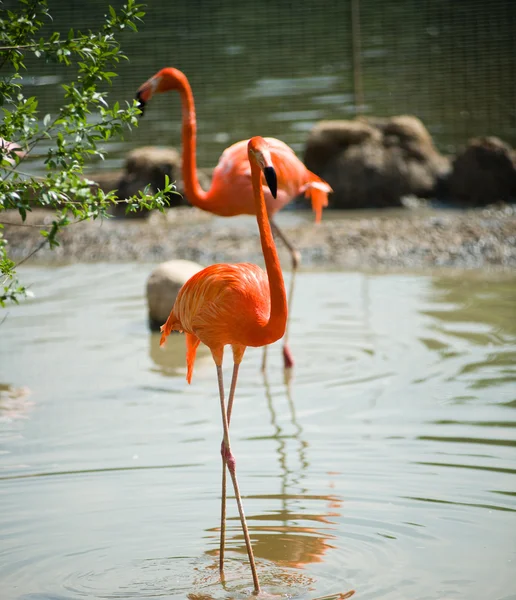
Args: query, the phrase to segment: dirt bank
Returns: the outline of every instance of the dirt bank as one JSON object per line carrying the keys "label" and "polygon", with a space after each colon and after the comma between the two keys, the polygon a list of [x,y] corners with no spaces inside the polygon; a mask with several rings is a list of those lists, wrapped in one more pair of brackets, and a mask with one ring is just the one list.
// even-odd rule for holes
{"label": "dirt bank", "polygon": [[[320,226],[314,226],[312,214],[305,212],[291,211],[279,215],[277,222],[301,250],[304,267],[351,268],[402,268],[415,269],[439,267],[516,269],[516,209],[510,208],[450,212],[446,211],[414,210],[353,213],[326,212]],[[197,209],[180,208],[168,211],[164,214],[154,213],[146,220],[111,219],[98,222],[76,223],[67,228],[60,237],[60,247],[51,251],[45,246],[30,259],[30,264],[56,264],[65,262],[130,261],[157,262],[177,258],[193,260],[205,265],[217,262],[261,261],[261,257],[256,225],[252,216],[229,219],[216,218]],[[23,259],[40,243],[39,228],[52,219],[47,212],[38,210],[29,215],[26,226],[5,225],[4,235],[9,241],[11,257],[17,261]],[[0,216],[3,222],[20,223],[16,213],[5,212]],[[284,267],[289,269],[288,255],[281,249],[280,254]]]}

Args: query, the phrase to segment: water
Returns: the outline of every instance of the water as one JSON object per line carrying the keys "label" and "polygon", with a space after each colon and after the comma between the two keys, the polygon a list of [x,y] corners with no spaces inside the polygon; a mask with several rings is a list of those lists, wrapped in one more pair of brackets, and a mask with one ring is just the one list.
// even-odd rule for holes
{"label": "water", "polygon": [[[515,473],[516,285],[515,276],[449,275],[381,275],[335,272],[303,272],[299,278],[290,340],[296,360],[295,376],[288,386],[283,382],[279,344],[271,348],[268,380],[259,373],[261,350],[249,349],[243,362],[232,425],[232,437],[250,530],[264,591],[286,597],[308,599],[355,590],[357,598],[391,600],[516,599]],[[206,349],[200,351],[191,387],[185,381],[183,337],[174,335],[163,352],[147,329],[143,292],[150,265],[98,265],[20,268],[24,282],[31,282],[36,298],[9,309],[0,334],[0,474],[0,585],[2,600],[44,600],[174,598],[245,598],[251,592],[251,579],[234,500],[229,500],[227,583],[222,587],[217,577],[221,428],[214,366]]]}
{"label": "water", "polygon": [[[200,0],[148,1],[145,17],[138,34],[128,32],[119,39],[129,60],[120,62],[114,69],[119,75],[108,89],[111,101],[132,102],[138,86],[164,66],[176,66],[188,75],[196,101],[198,124],[198,155],[200,167],[214,167],[222,151],[232,143],[256,134],[281,138],[302,156],[309,130],[320,120],[353,118],[357,113],[379,116],[414,114],[423,120],[442,152],[453,153],[472,137],[497,134],[513,146],[516,142],[514,95],[516,84],[516,5],[512,0],[471,0],[464,2],[405,0],[360,0],[360,28],[353,30],[351,0],[338,0],[258,2],[251,0],[224,0],[209,9]],[[172,93],[153,98],[138,128],[104,146],[106,161],[90,165],[93,170],[120,168],[127,150],[146,144],[180,147],[181,110],[177,94]],[[61,85],[70,81],[72,70],[28,58],[24,79],[25,94],[37,96],[42,119],[47,111],[53,115],[64,102]],[[53,20],[43,31],[98,30],[107,8],[105,0],[70,1],[48,0]],[[359,45],[364,106],[355,105],[353,42]],[[45,144],[38,146],[40,156],[30,168],[42,173]],[[5,0],[6,8],[18,7],[16,0]],[[123,0],[112,0],[113,7],[122,6]]]}

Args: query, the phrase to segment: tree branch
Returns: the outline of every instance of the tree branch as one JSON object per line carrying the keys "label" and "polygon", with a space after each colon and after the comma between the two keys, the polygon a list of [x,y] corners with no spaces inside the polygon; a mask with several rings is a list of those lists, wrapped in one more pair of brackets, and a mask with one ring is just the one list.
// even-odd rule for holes
{"label": "tree branch", "polygon": [[38,246],[25,257],[15,264],[15,268],[17,268],[28,260],[39,251],[43,248],[48,241],[48,238],[45,238]]}

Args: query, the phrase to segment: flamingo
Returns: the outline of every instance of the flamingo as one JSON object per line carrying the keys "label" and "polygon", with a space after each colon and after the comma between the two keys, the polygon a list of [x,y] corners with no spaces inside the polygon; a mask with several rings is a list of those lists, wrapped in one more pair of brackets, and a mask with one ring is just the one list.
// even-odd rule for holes
{"label": "flamingo", "polygon": [[[262,173],[272,196],[277,197],[277,176],[273,163],[271,146],[263,137],[252,137],[248,143],[248,160],[250,164],[256,215],[267,273],[256,265],[248,263],[211,265],[191,277],[180,290],[168,319],[161,329],[162,333],[160,345],[164,344],[168,335],[173,331],[185,331],[186,338],[187,382],[191,382],[197,348],[201,342],[210,348],[216,366],[224,435],[221,446],[222,466],[221,530],[220,537],[219,571],[223,579],[225,536],[226,498],[226,465],[231,476],[253,578],[255,593],[259,593],[260,589],[254,558],[236,475],[236,464],[230,445],[229,426],[237,382],[238,372],[246,347],[256,347],[265,346],[279,340],[285,333],[288,312],[287,299],[281,268],[270,226],[261,180]],[[231,345],[234,363],[228,403],[226,411],[222,367],[224,345]]]}
{"label": "flamingo", "polygon": [[[247,151],[248,140],[243,140],[232,145],[223,152],[214,171],[211,187],[207,192],[200,187],[196,172],[196,120],[194,100],[190,84],[184,73],[172,67],[168,67],[161,70],[139,87],[136,97],[143,115],[145,106],[154,94],[175,90],[179,92],[182,104],[182,138],[183,152],[182,171],[185,194],[190,203],[201,209],[223,217],[247,214],[252,215],[256,214]],[[275,163],[278,182],[277,196],[273,196],[268,189],[264,188],[265,202],[272,229],[285,245],[290,253],[292,262],[292,274],[288,298],[289,312],[292,307],[295,275],[301,259],[300,254],[274,221],[272,216],[299,194],[303,193],[310,198],[316,222],[320,222],[323,208],[328,205],[328,195],[332,190],[328,184],[306,168],[288,145],[274,138],[266,138]],[[293,365],[293,358],[288,343],[288,321],[283,348],[284,367],[289,370]],[[265,345],[262,364],[262,371],[266,366],[267,346]]]}
{"label": "flamingo", "polygon": [[6,161],[9,165],[14,166],[15,161],[10,154],[14,154],[20,158],[24,158],[27,153],[21,149],[19,145],[13,142],[8,141],[0,137],[0,163],[2,159]]}

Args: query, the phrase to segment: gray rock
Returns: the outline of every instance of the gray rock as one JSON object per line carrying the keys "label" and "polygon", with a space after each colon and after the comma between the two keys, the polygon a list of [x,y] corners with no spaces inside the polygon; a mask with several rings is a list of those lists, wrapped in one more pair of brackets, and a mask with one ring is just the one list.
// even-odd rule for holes
{"label": "gray rock", "polygon": [[332,208],[377,208],[402,206],[402,199],[408,195],[426,198],[433,197],[441,180],[446,177],[449,170],[449,160],[437,152],[429,133],[419,119],[407,114],[385,119],[372,117],[348,121],[320,121],[311,131],[306,144],[304,160],[307,167],[330,184],[333,189],[329,202]]}
{"label": "gray rock", "polygon": [[165,323],[176,299],[178,293],[184,283],[191,277],[202,269],[202,266],[194,262],[186,260],[170,260],[159,265],[152,271],[147,281],[146,289],[148,310],[149,326],[152,331],[159,331],[160,326]]}
{"label": "gray rock", "polygon": [[468,141],[466,148],[458,154],[453,163],[453,169],[449,181],[449,191],[451,199],[462,205],[475,207],[484,206],[498,202],[510,202],[516,195],[516,153],[509,145],[498,138],[493,136],[475,138]]}

